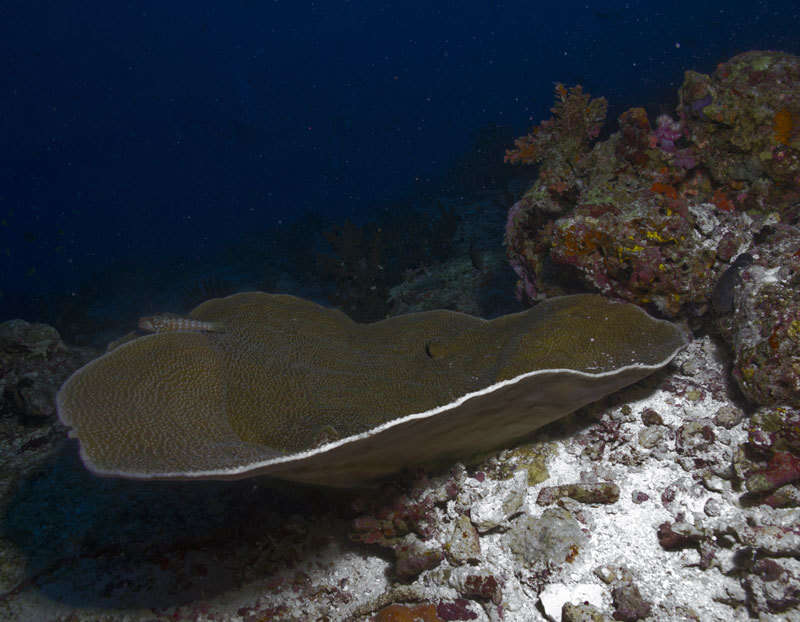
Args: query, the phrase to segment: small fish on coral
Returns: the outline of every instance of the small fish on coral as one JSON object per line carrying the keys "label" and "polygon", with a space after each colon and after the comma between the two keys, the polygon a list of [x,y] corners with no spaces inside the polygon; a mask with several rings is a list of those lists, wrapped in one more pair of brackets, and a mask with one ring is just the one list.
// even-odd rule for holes
{"label": "small fish on coral", "polygon": [[175,331],[214,332],[220,332],[224,331],[224,325],[220,322],[202,321],[170,314],[157,314],[159,315],[146,316],[139,319],[138,326],[142,331],[157,333]]}

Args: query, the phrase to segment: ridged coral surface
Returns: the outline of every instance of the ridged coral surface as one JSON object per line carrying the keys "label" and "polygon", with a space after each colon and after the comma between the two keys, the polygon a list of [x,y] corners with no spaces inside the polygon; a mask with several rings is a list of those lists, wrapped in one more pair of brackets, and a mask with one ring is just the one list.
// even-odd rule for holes
{"label": "ridged coral surface", "polygon": [[614,303],[594,294],[557,298],[530,310],[489,320],[443,310],[399,316],[371,324],[357,324],[341,313],[292,296],[251,292],[205,302],[192,313],[192,319],[214,323],[220,330],[157,333],[125,343],[80,370],[63,386],[58,397],[59,416],[79,437],[83,459],[91,469],[102,474],[146,478],[233,478],[267,473],[286,479],[342,486],[357,485],[410,466],[498,447],[643,377],[667,363],[686,342],[681,328],[650,317],[633,305]]}

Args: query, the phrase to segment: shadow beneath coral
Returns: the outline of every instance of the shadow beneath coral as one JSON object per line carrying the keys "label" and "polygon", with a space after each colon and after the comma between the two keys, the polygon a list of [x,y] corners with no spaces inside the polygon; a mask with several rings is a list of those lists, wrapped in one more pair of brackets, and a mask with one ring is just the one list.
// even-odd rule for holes
{"label": "shadow beneath coral", "polygon": [[135,608],[161,610],[212,597],[251,581],[266,578],[289,567],[309,551],[310,525],[324,524],[329,535],[346,530],[346,521],[321,517],[337,507],[324,491],[284,486],[282,490],[263,480],[252,479],[233,482],[148,482],[97,478],[83,468],[72,443],[68,444],[37,472],[20,484],[1,522],[2,535],[25,555],[27,566],[26,579],[1,599],[6,600],[28,589],[36,589],[52,600],[72,607],[96,607],[110,610]]}
{"label": "shadow beneath coral", "polygon": [[620,419],[629,415],[618,412],[630,403],[644,400],[652,396],[661,388],[668,385],[674,370],[668,365],[633,384],[587,405],[562,418],[534,431],[531,436],[531,440],[566,441],[575,440],[579,446],[589,447],[600,456],[603,452],[606,444],[615,445],[625,441],[620,435]]}

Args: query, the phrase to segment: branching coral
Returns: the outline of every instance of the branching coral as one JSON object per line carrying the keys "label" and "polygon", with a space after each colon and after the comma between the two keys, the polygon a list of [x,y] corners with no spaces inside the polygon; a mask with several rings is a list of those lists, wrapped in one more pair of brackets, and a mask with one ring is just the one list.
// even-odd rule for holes
{"label": "branching coral", "polygon": [[533,164],[550,160],[557,161],[573,162],[583,153],[587,151],[592,141],[597,138],[605,120],[607,109],[607,100],[603,97],[594,99],[578,85],[568,88],[559,82],[555,88],[555,103],[551,110],[553,117],[532,130],[529,134],[515,140],[515,148],[506,151],[505,162],[515,164]]}

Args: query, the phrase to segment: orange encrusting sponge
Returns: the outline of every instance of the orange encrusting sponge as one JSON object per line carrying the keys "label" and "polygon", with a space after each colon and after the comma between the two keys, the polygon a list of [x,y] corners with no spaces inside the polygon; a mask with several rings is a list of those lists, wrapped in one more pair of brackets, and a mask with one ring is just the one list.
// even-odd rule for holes
{"label": "orange encrusting sponge", "polygon": [[798,125],[797,120],[794,114],[786,108],[782,108],[773,116],[773,130],[775,142],[782,145],[788,145],[790,141],[791,137]]}

